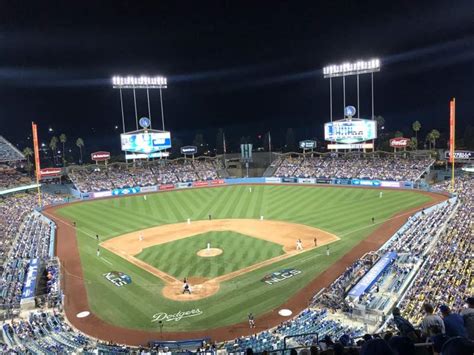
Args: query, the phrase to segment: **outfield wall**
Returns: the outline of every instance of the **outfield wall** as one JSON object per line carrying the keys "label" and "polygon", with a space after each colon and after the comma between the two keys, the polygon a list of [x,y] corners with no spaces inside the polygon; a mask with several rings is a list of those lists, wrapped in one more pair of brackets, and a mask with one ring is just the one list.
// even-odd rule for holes
{"label": "outfield wall", "polygon": [[327,185],[361,187],[379,187],[390,188],[411,189],[415,188],[414,183],[410,181],[390,181],[363,179],[309,178],[283,177],[252,177],[250,178],[231,178],[203,181],[183,182],[172,184],[164,184],[153,186],[139,186],[115,189],[107,191],[84,193],[79,194],[81,199],[91,199],[118,196],[122,196],[140,193],[143,193],[201,187],[242,184],[279,184],[312,185],[319,185],[323,184]]}

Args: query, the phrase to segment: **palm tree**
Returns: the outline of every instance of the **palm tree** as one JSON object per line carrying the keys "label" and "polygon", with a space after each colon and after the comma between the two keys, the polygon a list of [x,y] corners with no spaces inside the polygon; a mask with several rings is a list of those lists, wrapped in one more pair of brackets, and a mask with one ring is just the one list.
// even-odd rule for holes
{"label": "palm tree", "polygon": [[411,137],[409,144],[410,148],[413,150],[417,149],[418,143],[417,138],[415,137]]}
{"label": "palm tree", "polygon": [[394,137],[398,138],[403,137],[403,132],[399,131],[397,131],[394,133]]}
{"label": "palm tree", "polygon": [[82,149],[84,146],[84,142],[82,138],[77,138],[76,142],[76,146],[79,148],[80,152],[80,164],[82,164]]}
{"label": "palm tree", "polygon": [[58,139],[56,136],[53,136],[50,141],[49,146],[52,152],[52,155],[54,163],[56,162],[56,154]]}
{"label": "palm tree", "polygon": [[27,168],[30,173],[31,171],[31,165],[30,158],[33,154],[33,150],[29,147],[25,147],[23,150],[23,154],[27,159]]}
{"label": "palm tree", "polygon": [[415,133],[416,143],[416,145],[417,143],[416,148],[418,147],[418,141],[417,136],[418,132],[421,128],[421,123],[417,120],[418,121],[413,122],[412,127],[412,129]]}
{"label": "palm tree", "polygon": [[65,156],[65,144],[67,140],[66,134],[62,133],[59,138],[59,140],[62,144],[62,154],[63,166],[65,166],[65,161],[66,163]]}
{"label": "palm tree", "polygon": [[433,149],[437,148],[436,147],[436,140],[440,138],[440,132],[438,130],[434,129],[429,133],[431,133],[431,137],[433,145]]}

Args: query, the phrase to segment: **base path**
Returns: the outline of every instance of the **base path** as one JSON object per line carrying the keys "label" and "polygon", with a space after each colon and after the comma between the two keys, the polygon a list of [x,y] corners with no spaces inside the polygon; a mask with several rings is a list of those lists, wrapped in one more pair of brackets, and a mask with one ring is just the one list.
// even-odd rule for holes
{"label": "base path", "polygon": [[[296,315],[308,306],[308,302],[317,292],[331,284],[348,266],[368,252],[379,248],[407,221],[408,217],[417,211],[441,202],[447,199],[445,195],[434,193],[418,192],[432,197],[431,201],[417,208],[412,208],[399,213],[381,225],[371,234],[292,297],[276,309],[260,316],[256,320],[257,328],[249,329],[247,321],[229,326],[198,331],[176,332],[165,332],[161,338],[171,340],[180,340],[205,337],[210,337],[215,341],[231,340],[243,336],[248,336],[273,327],[289,319],[278,314],[279,309],[289,309]],[[56,214],[55,210],[63,206],[46,207],[44,214],[53,220],[57,226],[57,242],[56,253],[60,259],[63,272],[62,286],[64,293],[64,307],[67,318],[73,326],[86,334],[103,340],[121,344],[138,345],[145,345],[152,340],[160,339],[160,332],[144,331],[116,326],[103,321],[92,312],[89,307],[77,242],[75,229],[70,221]],[[89,316],[84,318],[77,318],[76,315],[83,311],[91,312]],[[306,188],[313,188],[309,184]]]}
{"label": "base path", "polygon": [[[164,281],[165,285],[162,292],[165,297],[179,301],[192,301],[208,297],[218,292],[220,282],[226,281],[302,252],[315,248],[314,238],[317,238],[318,247],[331,243],[339,239],[333,234],[310,226],[289,222],[270,220],[240,219],[220,219],[216,220],[202,220],[189,223],[182,223],[163,225],[129,233],[109,239],[101,243],[102,247],[160,278]],[[285,253],[281,255],[249,266],[215,278],[197,283],[190,282],[192,289],[192,294],[183,293],[183,282],[143,261],[136,257],[143,249],[157,245],[206,233],[212,231],[232,231],[281,245]],[[199,256],[209,257],[207,248],[198,252]],[[296,250],[296,243],[297,239],[301,240],[303,250]],[[219,255],[223,251],[216,248],[214,255]]]}

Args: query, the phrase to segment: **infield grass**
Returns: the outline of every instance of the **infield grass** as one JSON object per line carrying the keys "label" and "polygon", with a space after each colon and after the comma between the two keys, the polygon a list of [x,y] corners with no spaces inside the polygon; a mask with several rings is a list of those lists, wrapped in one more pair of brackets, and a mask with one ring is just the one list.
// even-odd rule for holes
{"label": "infield grass", "polygon": [[[141,196],[131,196],[93,201],[65,206],[57,211],[60,215],[76,222],[78,242],[89,303],[93,312],[106,321],[119,326],[151,330],[157,330],[159,325],[151,321],[153,315],[158,312],[173,313],[199,308],[203,313],[199,316],[165,323],[165,331],[203,330],[245,321],[248,313],[253,312],[256,316],[275,309],[339,259],[383,223],[401,211],[420,206],[431,200],[429,196],[406,190],[384,190],[383,198],[379,198],[379,190],[374,189],[272,185],[253,186],[251,193],[248,186],[239,185],[212,188],[181,190],[147,195],[147,201]],[[126,233],[159,225],[182,222],[189,218],[193,220],[207,219],[210,212],[214,219],[225,218],[258,218],[263,214],[267,220],[280,220],[309,225],[335,234],[341,239],[331,244],[331,255],[326,257],[324,247],[310,250],[222,283],[218,293],[210,297],[198,301],[180,302],[164,298],[161,294],[163,283],[160,279],[105,249],[98,259],[96,255],[97,243],[94,236],[99,233],[101,241]],[[298,275],[272,286],[260,281],[264,276],[285,268],[294,268],[303,271]],[[110,271],[121,271],[132,277],[132,284],[122,287],[117,287],[104,278],[103,274]],[[174,257],[175,263],[179,266],[184,260]],[[370,220],[375,217],[375,224]]]}
{"label": "infield grass", "polygon": [[[255,238],[231,231],[213,231],[146,248],[135,257],[179,279],[186,277],[197,277],[212,278],[232,272],[271,258],[284,254],[283,247],[275,243]],[[209,258],[198,256],[196,252],[206,248],[208,242],[212,248],[219,248],[223,250],[222,254]]]}

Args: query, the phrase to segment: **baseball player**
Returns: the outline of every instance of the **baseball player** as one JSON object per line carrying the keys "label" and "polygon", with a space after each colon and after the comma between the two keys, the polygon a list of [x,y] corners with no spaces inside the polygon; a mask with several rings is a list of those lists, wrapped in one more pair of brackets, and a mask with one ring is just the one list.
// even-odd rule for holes
{"label": "baseball player", "polygon": [[301,239],[298,239],[296,243],[296,250],[302,251],[303,249],[303,247]]}
{"label": "baseball player", "polygon": [[181,293],[185,294],[186,293],[191,294],[191,290],[189,285],[187,281],[186,281],[183,286],[183,292]]}
{"label": "baseball player", "polygon": [[100,249],[98,246],[96,254],[98,258],[99,256],[100,258]]}
{"label": "baseball player", "polygon": [[317,247],[317,239],[315,236],[314,241],[314,246]]}
{"label": "baseball player", "polygon": [[139,241],[143,241],[143,235],[141,232],[139,235]]}
{"label": "baseball player", "polygon": [[249,313],[248,318],[249,326],[250,328],[254,328],[256,327],[255,325],[255,321],[254,317],[252,313]]}

